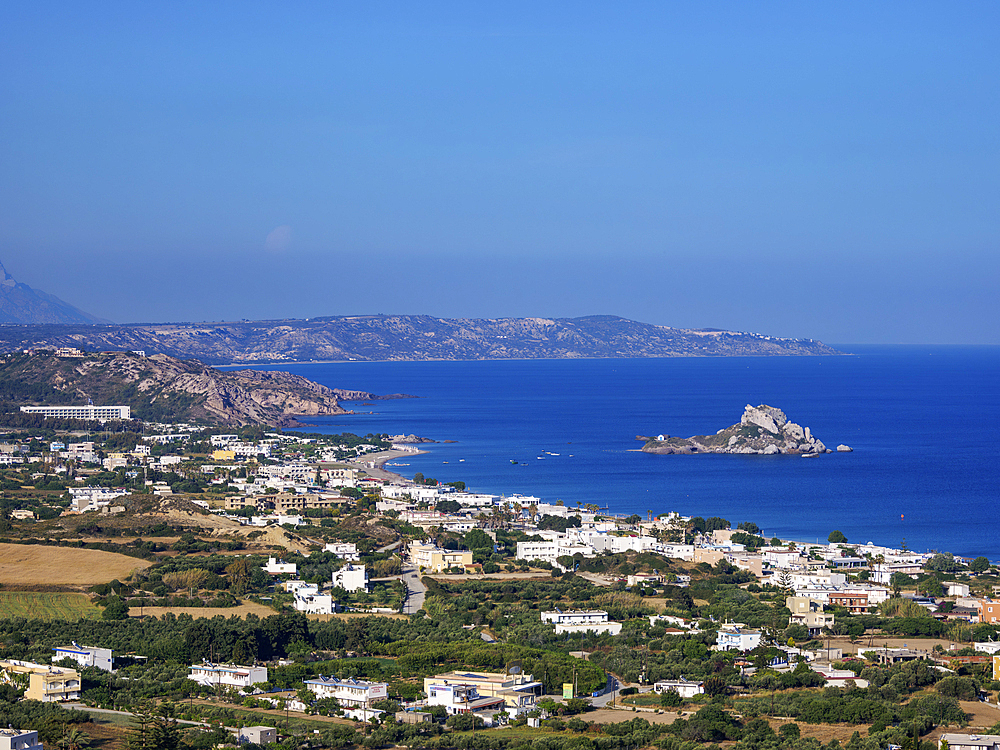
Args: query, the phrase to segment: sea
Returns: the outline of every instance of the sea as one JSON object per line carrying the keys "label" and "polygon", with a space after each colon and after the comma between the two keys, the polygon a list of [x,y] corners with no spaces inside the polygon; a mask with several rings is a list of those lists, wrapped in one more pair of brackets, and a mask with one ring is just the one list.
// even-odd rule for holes
{"label": "sea", "polygon": [[[412,434],[438,441],[421,446],[427,453],[404,457],[388,467],[409,478],[419,473],[442,482],[464,481],[471,492],[533,496],[571,506],[595,504],[611,512],[647,516],[674,511],[686,516],[720,516],[732,522],[753,521],[770,537],[815,542],[840,529],[850,541],[1000,560],[1000,478],[1000,347],[838,345],[846,356],[311,363],[259,367],[293,372],[329,386],[381,394],[404,393],[416,398],[345,403],[355,414],[310,419],[306,432]],[[854,451],[816,456],[652,455],[639,452],[638,435],[690,436],[713,433],[738,421],[746,404],[776,406],[832,449],[843,443]]]}

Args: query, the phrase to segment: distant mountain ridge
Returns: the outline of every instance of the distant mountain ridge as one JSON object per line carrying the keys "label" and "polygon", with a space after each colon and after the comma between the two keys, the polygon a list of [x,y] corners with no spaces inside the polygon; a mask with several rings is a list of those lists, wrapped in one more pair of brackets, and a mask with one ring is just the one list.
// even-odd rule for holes
{"label": "distant mountain ridge", "polygon": [[76,347],[86,351],[139,350],[218,365],[260,363],[367,360],[374,361],[605,358],[765,355],[833,355],[841,353],[817,340],[781,338],[754,333],[707,329],[681,329],[642,323],[615,316],[593,316],[574,318],[447,319],[421,315],[371,315],[271,321],[122,325],[48,325],[0,326],[0,351],[40,348]]}
{"label": "distant mountain ridge", "polygon": [[0,268],[3,278],[0,282],[0,323],[28,324],[51,323],[64,324],[83,323],[96,324],[109,322],[84,312],[52,295],[19,282],[10,275],[1,263]]}

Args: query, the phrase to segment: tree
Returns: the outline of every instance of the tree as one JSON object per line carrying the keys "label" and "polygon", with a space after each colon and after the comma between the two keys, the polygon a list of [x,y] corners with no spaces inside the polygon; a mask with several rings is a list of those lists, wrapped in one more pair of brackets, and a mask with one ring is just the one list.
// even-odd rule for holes
{"label": "tree", "polygon": [[834,530],[828,537],[828,542],[832,544],[843,544],[848,542],[847,538],[840,530]]}
{"label": "tree", "polygon": [[488,549],[492,550],[493,546],[493,541],[485,532],[480,529],[472,529],[464,536],[464,543],[469,550]]}
{"label": "tree", "polygon": [[671,688],[662,692],[660,698],[660,705],[663,707],[676,707],[682,705],[683,701],[679,693],[676,689]]}
{"label": "tree", "polygon": [[107,620],[123,620],[128,619],[129,607],[128,603],[120,597],[116,596],[110,599],[102,614],[102,619]]}
{"label": "tree", "polygon": [[928,570],[943,572],[951,572],[957,569],[958,565],[954,558],[953,553],[938,553],[932,556],[924,565],[925,569]]}
{"label": "tree", "polygon": [[761,531],[760,527],[756,524],[752,522],[745,521],[738,524],[737,529],[748,533],[754,535],[760,535]]}
{"label": "tree", "polygon": [[984,556],[979,556],[972,561],[969,569],[978,574],[986,572],[990,567],[990,561]]}
{"label": "tree", "polygon": [[912,585],[913,581],[912,577],[906,574],[899,572],[894,572],[890,578],[890,585],[893,590],[894,597],[898,598],[900,590],[905,586]]}
{"label": "tree", "polygon": [[458,513],[461,509],[461,504],[456,501],[450,500],[444,500],[436,502],[436,510],[442,513]]}
{"label": "tree", "polygon": [[176,720],[173,716],[173,706],[168,703],[162,703],[159,708],[159,714],[155,719],[150,729],[151,749],[156,750],[179,750],[182,746],[180,730]]}

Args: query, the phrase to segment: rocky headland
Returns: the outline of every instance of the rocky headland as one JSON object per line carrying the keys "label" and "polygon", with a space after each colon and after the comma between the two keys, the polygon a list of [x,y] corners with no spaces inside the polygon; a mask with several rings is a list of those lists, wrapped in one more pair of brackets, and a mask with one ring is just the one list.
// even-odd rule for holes
{"label": "rocky headland", "polygon": [[134,418],[150,421],[189,421],[236,427],[249,424],[264,424],[274,426],[296,426],[304,418],[348,413],[340,402],[406,397],[401,395],[381,396],[361,391],[333,389],[287,372],[246,370],[220,371],[193,360],[182,360],[162,354],[144,356],[129,352],[114,352],[60,356],[53,352],[40,352],[32,355],[12,354],[0,359],[0,412],[16,413],[20,405],[95,404],[118,404],[130,406]]}
{"label": "rocky headland", "polygon": [[[683,438],[666,435],[648,436],[637,436],[638,440],[644,441],[643,452],[658,454],[686,454],[709,453],[774,455],[781,454],[815,455],[832,452],[805,427],[789,421],[784,411],[767,405],[754,406],[747,404],[739,423],[725,428],[712,435],[705,435]],[[846,446],[838,446],[838,451],[846,452],[851,450]]]}

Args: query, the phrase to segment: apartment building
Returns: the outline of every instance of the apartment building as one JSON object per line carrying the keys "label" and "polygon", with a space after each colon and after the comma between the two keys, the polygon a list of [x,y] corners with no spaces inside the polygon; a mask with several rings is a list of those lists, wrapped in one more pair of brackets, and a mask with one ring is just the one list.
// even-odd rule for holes
{"label": "apartment building", "polygon": [[207,661],[190,667],[189,679],[205,686],[226,686],[238,688],[246,688],[258,683],[267,682],[268,674],[266,667],[234,665],[230,664],[215,664]]}
{"label": "apartment building", "polygon": [[92,405],[80,406],[20,406],[21,413],[40,414],[46,417],[79,419],[102,422],[117,420],[131,420],[130,406],[96,406]]}
{"label": "apartment building", "polygon": [[414,543],[409,546],[409,553],[413,564],[426,571],[439,573],[451,567],[463,568],[472,564],[473,560],[472,552],[467,550],[447,550],[428,544]]}
{"label": "apartment building", "polygon": [[352,707],[369,708],[372,702],[387,699],[387,684],[353,679],[347,679],[343,680],[327,676],[320,675],[316,678],[304,681],[305,686],[316,695],[317,699],[334,698],[343,706]]}
{"label": "apartment building", "polygon": [[606,633],[616,635],[622,630],[622,624],[609,620],[608,612],[597,610],[574,610],[564,611],[557,609],[541,613],[541,621],[554,624],[556,633],[591,632],[599,634]]}
{"label": "apartment building", "polygon": [[113,672],[113,649],[81,646],[73,642],[71,646],[65,647],[55,647],[53,660],[58,661],[64,658],[70,658],[74,660],[82,667],[96,667],[105,671]]}
{"label": "apartment building", "polygon": [[462,686],[474,688],[481,698],[502,699],[504,706],[517,712],[532,710],[538,697],[544,693],[544,684],[534,680],[532,674],[516,674],[477,672],[452,672],[424,678],[424,692],[429,696],[432,689],[440,689],[450,686]]}
{"label": "apartment building", "polygon": [[0,750],[43,750],[43,746],[39,740],[37,730],[21,730],[10,728],[0,729]]}
{"label": "apartment building", "polygon": [[81,683],[79,673],[74,669],[51,666],[16,660],[0,661],[0,681],[25,688],[24,698],[44,702],[56,702],[80,699]]}
{"label": "apartment building", "polygon": [[367,581],[366,566],[348,563],[340,569],[332,573],[332,584],[334,588],[341,588],[348,592],[352,592],[367,589]]}

